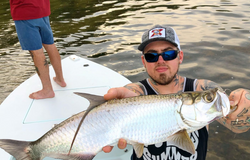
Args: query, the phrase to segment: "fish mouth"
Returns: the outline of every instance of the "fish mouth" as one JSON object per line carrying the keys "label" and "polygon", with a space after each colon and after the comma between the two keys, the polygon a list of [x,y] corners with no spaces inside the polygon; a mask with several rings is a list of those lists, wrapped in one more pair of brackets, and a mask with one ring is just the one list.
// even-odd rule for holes
{"label": "fish mouth", "polygon": [[221,112],[221,110],[224,117],[229,114],[230,110],[230,102],[228,96],[223,92],[219,91],[216,93],[220,94],[218,96],[219,99],[218,99],[216,107],[219,112]]}

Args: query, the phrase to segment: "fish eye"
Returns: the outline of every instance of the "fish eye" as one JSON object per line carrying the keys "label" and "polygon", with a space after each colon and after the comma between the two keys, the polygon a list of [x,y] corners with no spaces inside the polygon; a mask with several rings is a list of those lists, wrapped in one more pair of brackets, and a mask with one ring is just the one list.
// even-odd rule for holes
{"label": "fish eye", "polygon": [[206,102],[212,102],[214,98],[213,94],[211,93],[207,93],[209,94],[205,94],[204,97],[203,97]]}

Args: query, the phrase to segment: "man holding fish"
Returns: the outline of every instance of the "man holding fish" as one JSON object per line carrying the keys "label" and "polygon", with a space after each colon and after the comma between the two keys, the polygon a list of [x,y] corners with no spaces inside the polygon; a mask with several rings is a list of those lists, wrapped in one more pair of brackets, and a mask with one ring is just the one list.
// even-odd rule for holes
{"label": "man holding fish", "polygon": [[[159,94],[167,94],[178,93],[188,91],[202,91],[214,88],[219,86],[215,83],[209,80],[199,79],[192,79],[178,75],[179,66],[183,61],[184,54],[180,47],[180,42],[174,29],[168,26],[163,26],[157,25],[143,33],[142,42],[138,48],[142,53],[141,60],[149,76],[150,77],[137,83],[132,83],[123,87],[110,89],[104,97],[106,100],[117,99],[142,95]],[[139,159],[134,150],[132,157],[133,160],[148,160],[155,159],[159,160],[178,159],[202,160],[206,158],[208,135],[208,126],[197,131],[191,132],[189,135],[193,142],[195,147],[195,153],[191,154],[180,149],[170,142],[166,142],[152,145],[144,146],[143,154]],[[231,107],[237,106],[237,109],[232,113],[225,117],[218,120],[220,123],[236,133],[246,132],[250,126],[250,119],[248,110],[250,106],[250,90],[238,89],[230,93],[229,97]],[[127,143],[125,139],[120,139],[118,145],[119,148],[124,149]],[[110,152],[112,149],[111,145],[103,148],[103,152]]]}

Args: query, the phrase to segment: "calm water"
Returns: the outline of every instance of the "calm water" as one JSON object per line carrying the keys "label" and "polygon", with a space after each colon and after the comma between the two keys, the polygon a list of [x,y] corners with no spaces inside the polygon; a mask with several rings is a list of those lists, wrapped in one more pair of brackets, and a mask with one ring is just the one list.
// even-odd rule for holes
{"label": "calm water", "polygon": [[[52,13],[50,17],[52,29],[54,33],[55,41],[62,58],[74,54],[94,61],[110,68],[118,72],[134,82],[143,79],[147,76],[140,60],[140,53],[137,49],[142,33],[147,29],[156,24],[166,24],[172,26],[177,32],[181,43],[181,47],[184,52],[184,62],[181,66],[180,71],[181,75],[196,78],[209,79],[215,81],[223,87],[232,90],[241,87],[246,88],[250,88],[250,43],[250,2],[246,0],[160,0],[70,0],[65,1],[59,0],[51,0],[51,9]],[[1,0],[0,6],[0,103],[21,83],[35,73],[33,63],[27,51],[22,51],[15,31],[15,27],[10,15],[9,0]],[[210,127],[209,148],[207,160],[228,160],[249,159],[250,155],[250,131],[242,134],[235,134],[225,128],[215,121]]]}

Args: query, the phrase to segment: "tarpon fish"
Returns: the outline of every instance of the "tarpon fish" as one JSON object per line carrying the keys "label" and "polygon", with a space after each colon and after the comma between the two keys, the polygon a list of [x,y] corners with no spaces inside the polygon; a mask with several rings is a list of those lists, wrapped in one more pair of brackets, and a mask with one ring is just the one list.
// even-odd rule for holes
{"label": "tarpon fish", "polygon": [[224,92],[217,88],[200,92],[198,91],[164,95],[154,95],[140,96],[128,98],[105,101],[102,96],[91,95],[84,93],[75,93],[90,100],[90,106],[88,110],[76,114],[57,125],[36,141],[29,142],[4,139],[0,140],[0,147],[16,158],[16,160],[41,160],[45,157],[50,157],[65,160],[92,160],[98,152],[100,152],[104,146],[117,144],[118,140],[122,138],[132,145],[136,153],[137,157],[142,157],[144,145],[149,145],[167,141],[172,143],[182,149],[192,153],[196,152],[193,144],[187,133],[197,130],[207,125],[217,119],[227,115],[230,111],[230,105],[228,97]]}

